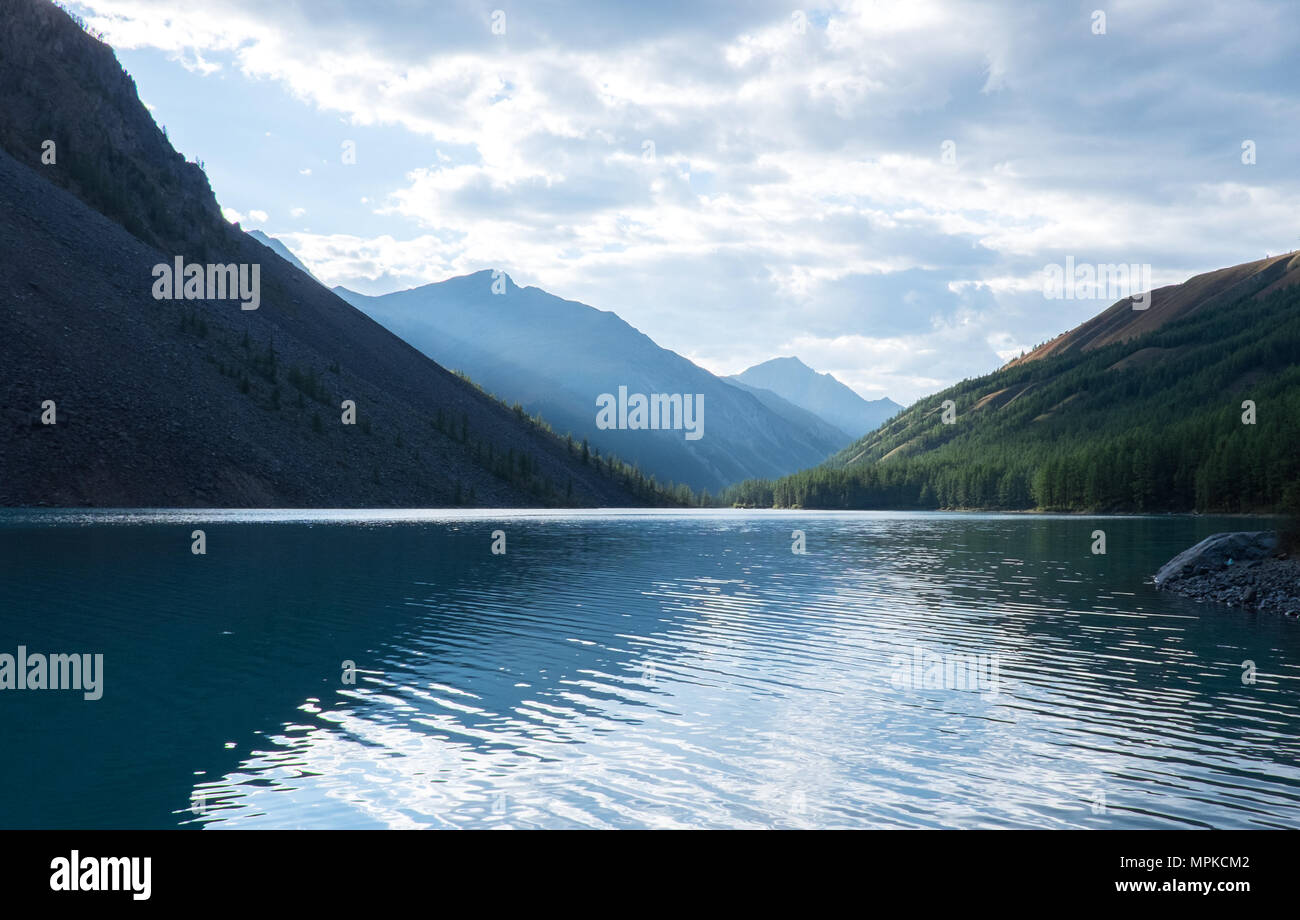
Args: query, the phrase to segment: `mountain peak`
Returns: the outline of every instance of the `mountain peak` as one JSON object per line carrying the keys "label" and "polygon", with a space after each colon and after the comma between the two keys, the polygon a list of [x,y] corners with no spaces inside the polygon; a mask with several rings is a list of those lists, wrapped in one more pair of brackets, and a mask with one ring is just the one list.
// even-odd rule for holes
{"label": "mountain peak", "polygon": [[[440,363],[459,369],[490,392],[543,416],[556,430],[569,432],[603,454],[613,453],[661,481],[684,483],[696,489],[718,490],[745,478],[779,475],[825,459],[852,440],[844,431],[766,391],[731,384],[658,344],[613,313],[561,297],[534,286],[519,289],[510,282],[506,296],[493,295],[503,275],[488,270],[376,298],[351,298],[355,305]],[[642,432],[635,424],[610,428],[597,423],[596,399],[624,390],[632,394],[656,394],[701,400],[708,408],[708,438],[689,441],[672,428],[654,424]]]}
{"label": "mountain peak", "polygon": [[815,373],[812,368],[796,356],[779,356],[755,366],[762,367],[771,365],[784,366],[795,366]]}
{"label": "mountain peak", "polygon": [[795,356],[781,356],[758,364],[731,378],[747,385],[769,390],[791,403],[820,417],[855,439],[873,430],[903,407],[889,399],[867,400],[830,374],[818,372]]}

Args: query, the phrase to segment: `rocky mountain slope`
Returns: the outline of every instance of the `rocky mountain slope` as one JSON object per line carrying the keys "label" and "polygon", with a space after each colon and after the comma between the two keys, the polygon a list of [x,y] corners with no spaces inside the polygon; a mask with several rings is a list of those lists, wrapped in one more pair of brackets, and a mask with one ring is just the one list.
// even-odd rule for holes
{"label": "rocky mountain slope", "polygon": [[[628,505],[668,501],[634,474],[588,456],[445,370],[224,220],[201,169],[172,151],[109,49],[44,0],[0,0],[0,317],[0,504],[14,505],[183,506],[263,506]],[[248,311],[232,299],[156,300],[154,267],[179,257],[187,262],[260,265],[260,308]],[[55,139],[55,162],[42,162],[43,140]],[[355,404],[355,424],[343,424],[345,399]]]}

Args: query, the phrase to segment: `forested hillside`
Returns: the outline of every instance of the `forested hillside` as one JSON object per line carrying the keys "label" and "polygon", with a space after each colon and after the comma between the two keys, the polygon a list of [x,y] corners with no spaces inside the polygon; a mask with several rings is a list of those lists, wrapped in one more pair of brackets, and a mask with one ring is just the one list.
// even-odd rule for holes
{"label": "forested hillside", "polygon": [[[1180,303],[1176,318],[1125,341],[1060,350],[1036,360],[1019,360],[985,377],[968,380],[921,401],[819,467],[773,481],[749,481],[726,491],[724,502],[764,506],[832,508],[966,508],[1092,511],[1269,511],[1300,504],[1300,284],[1300,255],[1246,265],[1229,289],[1215,289],[1190,309],[1176,297],[1183,285],[1161,291],[1167,304]],[[944,424],[943,403],[953,402],[952,423]],[[1247,400],[1254,404],[1254,424],[1245,424]]]}

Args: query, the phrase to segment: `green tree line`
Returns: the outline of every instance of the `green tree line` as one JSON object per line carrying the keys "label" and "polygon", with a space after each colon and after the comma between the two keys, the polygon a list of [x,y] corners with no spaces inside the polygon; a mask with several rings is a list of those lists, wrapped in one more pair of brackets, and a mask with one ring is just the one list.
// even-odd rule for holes
{"label": "green tree line", "polygon": [[[1300,506],[1300,285],[1256,297],[1251,290],[1231,304],[1200,311],[1131,341],[1025,363],[961,383],[920,402],[820,466],[775,480],[746,481],[726,490],[720,501],[745,506],[866,509],[972,508],[996,510],[1249,512],[1288,510]],[[943,401],[955,403],[952,424],[943,423]],[[1254,403],[1254,424],[1246,424],[1245,401]]]}

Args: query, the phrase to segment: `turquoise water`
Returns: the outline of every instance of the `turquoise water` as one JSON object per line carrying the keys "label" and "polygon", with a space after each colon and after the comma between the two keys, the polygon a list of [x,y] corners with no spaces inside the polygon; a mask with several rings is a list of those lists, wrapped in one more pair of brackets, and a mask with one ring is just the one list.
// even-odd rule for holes
{"label": "turquoise water", "polygon": [[[1183,517],[1107,518],[881,513],[126,512],[0,511],[0,652],[103,654],[102,698],[70,690],[0,690],[0,827],[1300,827],[1300,623],[1156,594],[1149,576],[1174,553],[1213,531],[1260,528],[1259,521]],[[205,530],[207,555],[191,554],[192,530]],[[1106,531],[1107,554],[1092,554],[1094,530]],[[807,554],[791,553],[794,529],[805,532]],[[490,552],[496,529],[506,533],[506,554]],[[355,683],[345,683],[343,661],[355,662]],[[1245,661],[1254,661],[1255,683],[1243,683]]]}

